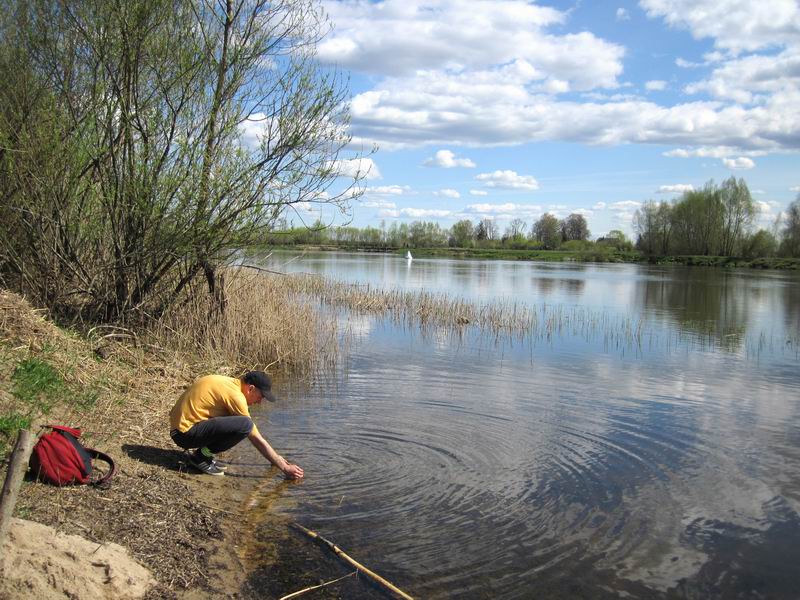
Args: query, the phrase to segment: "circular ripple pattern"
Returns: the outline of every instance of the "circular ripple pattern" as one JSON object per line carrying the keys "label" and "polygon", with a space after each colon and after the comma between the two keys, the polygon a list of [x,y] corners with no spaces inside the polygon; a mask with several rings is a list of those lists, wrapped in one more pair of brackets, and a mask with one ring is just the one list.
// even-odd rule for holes
{"label": "circular ripple pattern", "polygon": [[[746,490],[755,478],[730,458],[752,439],[752,423],[739,412],[725,411],[730,396],[712,393],[703,382],[709,372],[722,367],[710,360],[694,370],[681,361],[622,363],[616,357],[583,358],[566,350],[531,359],[524,348],[502,348],[474,340],[457,348],[437,337],[432,343],[390,328],[369,332],[369,344],[355,350],[346,377],[320,381],[310,390],[285,390],[288,409],[274,408],[266,429],[275,446],[306,469],[307,481],[291,488],[284,511],[334,540],[355,557],[420,598],[528,598],[537,589],[540,597],[605,597],[623,590],[644,598],[690,574],[684,561],[672,558],[687,551],[681,547],[684,517],[702,503],[705,513],[731,514],[732,508],[714,494],[714,488],[735,477]],[[764,422],[758,431],[774,433],[774,422]],[[761,384],[743,373],[756,394]]]}

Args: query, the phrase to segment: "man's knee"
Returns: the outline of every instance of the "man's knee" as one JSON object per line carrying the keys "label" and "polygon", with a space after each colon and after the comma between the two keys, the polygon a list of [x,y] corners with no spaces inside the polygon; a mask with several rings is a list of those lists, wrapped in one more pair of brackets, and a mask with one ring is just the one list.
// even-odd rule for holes
{"label": "man's knee", "polygon": [[253,420],[249,417],[243,416],[236,416],[234,417],[227,417],[230,419],[235,420],[236,431],[246,436],[250,434],[254,426]]}

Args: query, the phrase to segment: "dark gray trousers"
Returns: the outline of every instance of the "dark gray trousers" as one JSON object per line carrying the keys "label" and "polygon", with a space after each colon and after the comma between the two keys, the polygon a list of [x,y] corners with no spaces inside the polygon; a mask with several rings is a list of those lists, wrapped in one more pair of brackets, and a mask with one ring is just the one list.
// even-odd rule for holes
{"label": "dark gray trousers", "polygon": [[206,447],[213,453],[222,452],[231,448],[248,436],[252,430],[253,424],[251,418],[243,416],[225,416],[212,418],[195,424],[185,433],[174,429],[170,434],[174,442],[183,449],[190,449]]}

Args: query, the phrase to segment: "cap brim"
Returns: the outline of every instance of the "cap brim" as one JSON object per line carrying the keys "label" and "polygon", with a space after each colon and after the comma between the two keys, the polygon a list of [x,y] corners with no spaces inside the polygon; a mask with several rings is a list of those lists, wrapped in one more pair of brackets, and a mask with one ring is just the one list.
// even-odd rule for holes
{"label": "cap brim", "polygon": [[262,389],[260,390],[264,399],[269,401],[272,402],[277,402],[277,398],[271,391],[267,391]]}

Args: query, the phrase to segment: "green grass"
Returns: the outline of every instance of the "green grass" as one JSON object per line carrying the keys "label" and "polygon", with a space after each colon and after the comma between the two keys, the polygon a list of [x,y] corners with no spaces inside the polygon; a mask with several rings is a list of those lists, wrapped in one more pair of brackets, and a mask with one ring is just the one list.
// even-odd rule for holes
{"label": "green grass", "polygon": [[28,358],[19,363],[11,376],[12,384],[11,392],[17,398],[26,403],[39,408],[45,413],[52,407],[55,397],[61,393],[65,387],[64,380],[55,368],[47,362],[38,358]]}
{"label": "green grass", "polygon": [[67,383],[57,369],[43,357],[29,357],[17,362],[10,377],[10,392],[16,402],[11,411],[0,417],[0,460],[10,450],[18,431],[29,426],[35,416],[47,416],[58,404],[68,404],[80,411],[89,411],[95,407],[100,396],[109,386],[108,381],[102,377],[85,387]]}
{"label": "green grass", "polygon": [[18,431],[28,427],[31,422],[31,418],[15,412],[0,416],[0,459],[4,458],[9,450],[11,442],[15,437]]}

